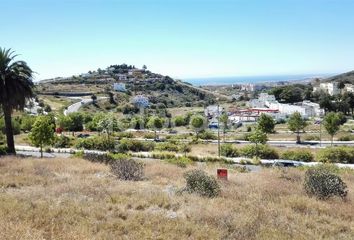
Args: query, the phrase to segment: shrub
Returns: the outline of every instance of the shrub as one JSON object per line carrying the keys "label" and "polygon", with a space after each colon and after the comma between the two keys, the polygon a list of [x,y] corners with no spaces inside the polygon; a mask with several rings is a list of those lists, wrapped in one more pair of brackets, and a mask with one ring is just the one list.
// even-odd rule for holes
{"label": "shrub", "polygon": [[144,175],[144,167],[143,163],[135,160],[129,159],[121,159],[116,161],[114,161],[111,165],[110,164],[112,173],[122,180],[137,181],[142,180]]}
{"label": "shrub", "polygon": [[121,152],[131,151],[135,152],[144,151],[150,151],[154,150],[155,146],[155,143],[153,142],[147,142],[129,139],[124,139],[120,140],[120,143],[118,147],[118,150]]}
{"label": "shrub", "polygon": [[116,133],[115,136],[116,137],[119,139],[128,138],[134,138],[134,136],[132,132],[118,132],[120,133]]}
{"label": "shrub", "polygon": [[112,150],[115,148],[115,144],[114,139],[106,136],[97,136],[95,137],[90,137],[85,139],[81,139],[76,145],[76,148],[82,148],[90,150],[99,150],[103,151]]}
{"label": "shrub", "polygon": [[82,155],[84,159],[93,162],[97,162],[107,164],[111,164],[118,160],[125,159],[129,157],[128,155],[124,154],[104,154],[90,153],[86,153]]}
{"label": "shrub", "polygon": [[0,157],[2,155],[6,155],[7,153],[7,146],[3,145],[0,145]]}
{"label": "shrub", "polygon": [[354,148],[350,147],[341,146],[339,147],[331,147],[323,149],[320,150],[317,155],[317,160],[321,162],[328,163],[354,163]]}
{"label": "shrub", "polygon": [[201,170],[192,170],[185,173],[184,176],[186,180],[186,186],[185,190],[190,193],[195,193],[202,196],[207,197],[215,197],[219,195],[220,193],[220,187],[218,183],[214,177],[210,176],[209,176],[204,172]]}
{"label": "shrub", "polygon": [[[263,159],[279,159],[279,155],[277,151],[267,145],[261,145],[258,145],[258,157],[262,158]],[[257,150],[255,145],[248,145],[240,149],[240,155],[243,156],[251,158],[256,157]]]}
{"label": "shrub", "polygon": [[337,139],[340,141],[353,141],[354,140],[354,136],[352,135],[344,135],[346,136],[342,136]]}
{"label": "shrub", "polygon": [[217,136],[211,131],[204,131],[200,133],[199,136],[200,139],[209,140],[216,140],[217,138]]}
{"label": "shrub", "polygon": [[62,136],[56,136],[54,142],[53,147],[58,148],[67,148],[71,146],[71,139],[68,137],[64,135],[60,135]]}
{"label": "shrub", "polygon": [[144,136],[145,139],[155,139],[155,134],[153,133],[146,133]]}
{"label": "shrub", "polygon": [[[18,118],[12,118],[12,124],[13,134],[15,135],[20,134],[21,130],[20,123]],[[5,123],[4,118],[0,118],[0,131],[5,134]]]}
{"label": "shrub", "polygon": [[342,198],[346,197],[348,192],[346,189],[347,187],[340,177],[322,167],[307,170],[305,174],[304,188],[307,194],[314,196],[320,199],[327,199],[333,196],[337,196]]}
{"label": "shrub", "polygon": [[305,140],[310,141],[319,141],[320,139],[320,137],[316,135],[308,135],[304,137]]}
{"label": "shrub", "polygon": [[234,147],[233,148],[232,144],[223,144],[221,147],[221,154],[222,156],[231,157],[238,157],[239,155],[239,154],[238,150]]}
{"label": "shrub", "polygon": [[285,151],[281,156],[281,158],[289,160],[300,161],[306,162],[310,162],[314,160],[314,157],[312,153],[308,151],[304,150],[287,150],[289,151]]}
{"label": "shrub", "polygon": [[153,152],[152,155],[153,158],[160,159],[170,159],[175,158],[176,155],[174,153],[166,152]]}
{"label": "shrub", "polygon": [[173,121],[174,121],[176,127],[188,125],[187,119],[185,117],[181,116],[176,116],[178,117],[175,117]]}
{"label": "shrub", "polygon": [[178,157],[176,158],[172,158],[168,160],[168,162],[176,165],[179,167],[185,168],[188,165],[192,163],[192,160],[187,157]]}
{"label": "shrub", "polygon": [[155,149],[161,151],[167,151],[178,152],[179,150],[179,146],[175,143],[167,142],[163,142],[165,143],[161,143],[157,144]]}

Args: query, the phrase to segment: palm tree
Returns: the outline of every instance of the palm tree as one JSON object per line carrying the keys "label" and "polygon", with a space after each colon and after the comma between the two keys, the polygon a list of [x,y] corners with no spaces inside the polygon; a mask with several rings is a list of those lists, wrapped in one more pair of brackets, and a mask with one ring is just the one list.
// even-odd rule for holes
{"label": "palm tree", "polygon": [[6,49],[0,48],[0,104],[2,107],[3,112],[5,121],[5,128],[7,141],[8,153],[15,154],[15,150],[11,117],[12,112],[14,109],[21,110],[24,108],[27,99],[33,97],[33,93],[32,86],[33,88],[32,76],[33,72],[28,66],[26,62],[22,61],[13,61],[17,57],[11,49]]}

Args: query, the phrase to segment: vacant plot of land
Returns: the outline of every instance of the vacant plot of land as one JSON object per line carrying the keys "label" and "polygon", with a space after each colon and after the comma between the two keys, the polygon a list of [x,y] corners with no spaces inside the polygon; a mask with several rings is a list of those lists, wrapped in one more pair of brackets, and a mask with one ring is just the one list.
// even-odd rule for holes
{"label": "vacant plot of land", "polygon": [[[328,201],[320,201],[306,196],[302,189],[303,171],[292,169],[285,171],[268,169],[255,173],[239,173],[235,171],[230,171],[230,180],[222,184],[222,192],[220,197],[209,199],[185,193],[181,195],[175,192],[185,185],[183,175],[186,169],[155,161],[146,162],[145,174],[146,180],[138,182],[124,182],[116,179],[105,165],[91,163],[81,159],[26,159],[7,157],[0,159],[0,239],[354,239],[354,177],[352,173],[341,174],[349,189],[348,200],[332,199]],[[214,175],[217,165],[198,165],[188,168],[201,168]]]}

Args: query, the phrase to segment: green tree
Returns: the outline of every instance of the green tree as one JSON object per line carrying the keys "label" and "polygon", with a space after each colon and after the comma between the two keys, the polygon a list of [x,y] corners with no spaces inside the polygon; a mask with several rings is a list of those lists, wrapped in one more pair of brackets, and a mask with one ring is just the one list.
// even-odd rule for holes
{"label": "green tree", "polygon": [[30,135],[29,133],[29,138],[32,143],[33,144],[37,147],[40,147],[41,157],[42,159],[43,155],[43,146],[47,146],[52,144],[55,138],[54,129],[53,123],[51,118],[43,115],[38,117],[37,118],[33,126]]}
{"label": "green tree", "polygon": [[157,135],[157,130],[159,130],[163,128],[164,120],[162,118],[155,116],[154,116],[150,118],[147,124],[147,127],[154,130],[155,134],[155,140],[156,140],[158,136]]}
{"label": "green tree", "polygon": [[331,113],[326,114],[323,120],[323,123],[324,127],[328,133],[331,137],[331,147],[333,144],[333,138],[335,134],[339,131],[340,125],[340,118],[338,114],[333,112],[329,112]]}
{"label": "green tree", "polygon": [[255,144],[256,146],[256,155],[258,158],[258,144],[264,144],[266,143],[268,139],[267,138],[267,134],[260,129],[258,128],[256,128],[254,132],[253,131],[249,137],[249,141]]}
{"label": "green tree", "polygon": [[196,133],[196,137],[198,141],[199,138],[199,134],[203,129],[204,131],[204,124],[206,121],[204,117],[200,115],[196,115],[191,118],[190,123],[191,128],[193,128]]}
{"label": "green tree", "polygon": [[258,121],[258,128],[265,133],[274,133],[275,123],[272,117],[269,115],[262,113],[259,118]]}
{"label": "green tree", "polygon": [[103,132],[107,133],[108,137],[109,136],[115,131],[119,131],[123,129],[123,128],[120,123],[114,116],[112,113],[110,113],[103,118],[97,123],[97,130]]}
{"label": "green tree", "polygon": [[288,126],[289,130],[297,134],[297,138],[296,143],[300,143],[301,141],[300,136],[300,132],[304,130],[307,125],[307,122],[302,117],[300,113],[298,112],[294,112],[290,117],[288,121]]}
{"label": "green tree", "polygon": [[33,93],[32,86],[33,88],[32,76],[33,72],[26,62],[22,61],[14,61],[15,57],[14,52],[10,49],[6,49],[0,48],[0,104],[2,107],[3,112],[5,121],[5,128],[7,143],[8,153],[12,154],[16,154],[15,149],[11,116],[14,109],[23,110],[27,99],[33,98]]}
{"label": "green tree", "polygon": [[31,130],[34,123],[36,119],[36,117],[34,116],[28,115],[24,115],[21,119],[21,126],[20,126],[22,131],[27,132],[25,131],[29,131]]}

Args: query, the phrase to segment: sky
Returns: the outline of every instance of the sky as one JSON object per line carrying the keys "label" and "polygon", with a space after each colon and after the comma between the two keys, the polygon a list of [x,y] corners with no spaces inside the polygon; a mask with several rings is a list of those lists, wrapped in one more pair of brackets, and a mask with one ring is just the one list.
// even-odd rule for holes
{"label": "sky", "polygon": [[0,47],[11,48],[21,55],[17,59],[25,60],[36,73],[36,80],[78,74],[115,64],[127,63],[139,67],[145,64],[151,71],[177,78],[212,77],[223,76],[243,76],[338,73],[354,70],[354,0],[129,0],[0,0],[1,17],[0,32]]}

